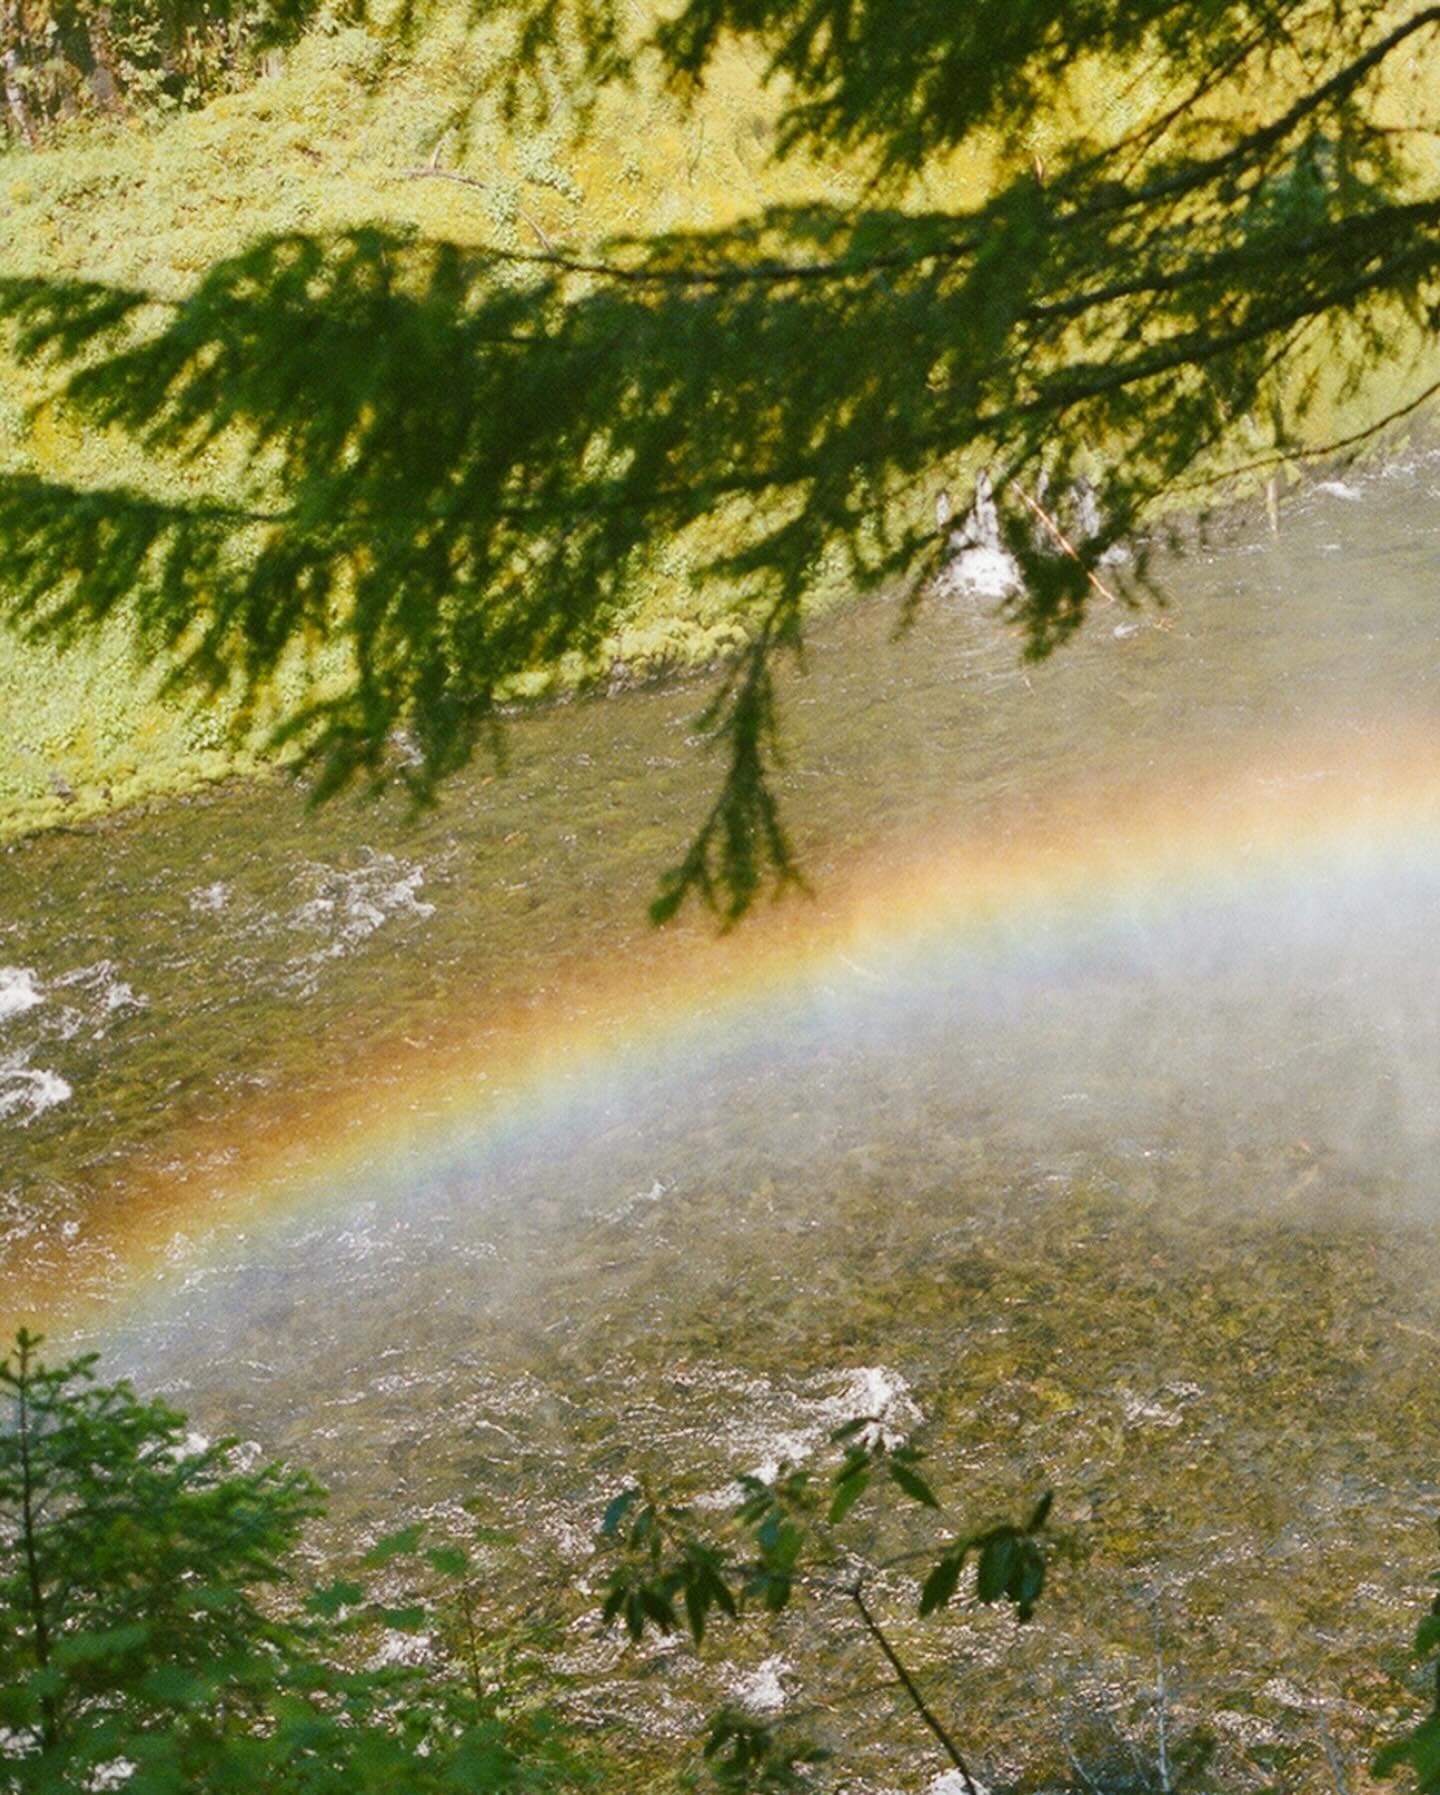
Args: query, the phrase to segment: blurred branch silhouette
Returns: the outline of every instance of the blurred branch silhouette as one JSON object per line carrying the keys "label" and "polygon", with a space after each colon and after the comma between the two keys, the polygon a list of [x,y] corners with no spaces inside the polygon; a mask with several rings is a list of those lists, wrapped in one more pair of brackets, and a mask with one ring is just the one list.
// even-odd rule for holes
{"label": "blurred branch silhouette", "polygon": [[[800,650],[803,599],[820,566],[839,567],[856,590],[901,584],[919,596],[954,548],[931,509],[934,487],[988,466],[1021,585],[1007,608],[1029,655],[1044,656],[1081,626],[1102,558],[1234,442],[1298,453],[1315,366],[1350,384],[1434,329],[1440,292],[1440,196],[1409,136],[1385,128],[1375,83],[1394,57],[1433,54],[1440,6],[1077,0],[1068,5],[920,0],[901,31],[878,0],[692,0],[636,48],[611,0],[521,6],[512,103],[536,104],[567,45],[591,82],[626,77],[642,53],[697,82],[726,33],[757,36],[792,89],[782,144],[868,148],[880,182],[862,209],[775,208],[728,229],[613,242],[598,254],[482,252],[375,228],[270,237],[212,268],[181,302],[69,280],[0,280],[0,310],[20,356],[53,368],[59,401],[88,424],[135,440],[157,471],[152,487],[78,486],[17,473],[0,478],[0,594],[24,631],[65,640],[130,606],[145,640],[175,656],[175,681],[260,702],[305,643],[343,642],[348,676],[289,710],[275,730],[329,794],[355,778],[405,781],[423,800],[490,736],[515,676],[565,655],[595,656],[663,546],[700,525],[713,549],[702,572],[731,595],[750,642],[702,719],[726,760],[717,801],[655,900],[659,920],[693,897],[734,922],[764,889],[801,882],[775,800],[775,657]],[[1043,171],[1022,155],[986,200],[963,214],[887,202],[882,185],[1038,103],[1079,49],[1163,68],[1183,94],[1104,147],[1083,132]],[[1060,554],[1020,500],[1064,491],[1102,450],[1098,527]],[[1205,98],[1273,68],[1271,113],[1226,126]],[[196,497],[196,472],[217,443],[243,444],[244,479]],[[1105,579],[1133,596],[1148,579],[1144,555]]]}

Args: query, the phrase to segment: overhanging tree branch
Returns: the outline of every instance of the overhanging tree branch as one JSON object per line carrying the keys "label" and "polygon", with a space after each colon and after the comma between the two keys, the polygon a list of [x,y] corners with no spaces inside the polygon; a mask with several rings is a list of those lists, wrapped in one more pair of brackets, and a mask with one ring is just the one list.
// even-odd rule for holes
{"label": "overhanging tree branch", "polygon": [[[1247,416],[1277,416],[1301,369],[1352,384],[1387,353],[1399,321],[1422,344],[1440,301],[1440,202],[1389,140],[1375,137],[1367,84],[1398,50],[1440,23],[1435,4],[1401,19],[1361,0],[1341,20],[1296,0],[1260,17],[1236,0],[1179,10],[1158,0],[1101,0],[1100,43],[1180,67],[1180,10],[1193,20],[1189,93],[1206,92],[1273,46],[1256,34],[1311,20],[1314,80],[1216,151],[1213,116],[1197,150],[1118,178],[1133,132],[1099,156],[1078,140],[1043,183],[1022,166],[967,211],[789,206],[725,228],[539,255],[414,241],[378,228],[269,238],[211,268],[182,301],[82,282],[0,280],[0,306],[20,354],[55,371],[54,403],[133,442],[154,485],[85,490],[14,473],[0,480],[0,589],[25,627],[68,634],[123,613],[173,658],[175,679],[236,695],[246,717],[271,704],[281,674],[323,641],[329,681],[278,716],[276,738],[316,772],[320,793],[356,778],[403,781],[422,799],[487,741],[518,683],[561,661],[596,678],[640,596],[675,574],[715,588],[748,636],[703,722],[725,760],[719,795],[655,899],[659,919],[693,896],[731,924],[762,891],[801,883],[779,805],[776,652],[799,648],[806,598],[820,568],[858,590],[921,584],[950,551],[926,492],[993,468],[1005,540],[1024,582],[1008,609],[1027,653],[1044,654],[1082,624],[1100,556],[1175,494],[1220,475]],[[819,44],[807,104],[834,105],[904,161],[917,116],[900,72],[949,82],[980,24],[994,29],[997,81],[1026,83],[1069,43],[1076,12],[916,0],[934,42],[898,42],[872,0],[850,0],[868,68],[842,66]],[[767,32],[796,80],[809,65],[797,14],[752,0],[687,0],[694,37],[673,55],[699,69],[711,26]],[[1101,533],[1084,541],[1064,523],[1065,486],[1083,468],[1099,490]],[[1362,435],[1276,427],[1275,456]],[[1069,554],[1023,508],[1040,485]],[[1115,582],[1130,599],[1146,590],[1143,560]],[[222,442],[232,474],[211,478],[205,456]],[[398,729],[416,752],[390,751]]]}

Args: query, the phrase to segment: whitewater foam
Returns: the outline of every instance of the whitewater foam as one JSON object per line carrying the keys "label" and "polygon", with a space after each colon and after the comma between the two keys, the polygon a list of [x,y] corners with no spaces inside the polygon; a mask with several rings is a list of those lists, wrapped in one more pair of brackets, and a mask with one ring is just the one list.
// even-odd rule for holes
{"label": "whitewater foam", "polygon": [[87,1028],[93,1041],[104,1039],[110,1018],[120,1011],[146,1007],[148,999],[137,993],[128,981],[120,977],[113,960],[101,959],[53,979],[53,988],[74,994],[83,1001],[67,1003],[63,1008],[56,1027],[59,1037],[68,1041]]}
{"label": "whitewater foam", "polygon": [[314,862],[307,869],[313,894],[294,909],[285,921],[289,929],[323,937],[318,945],[290,960],[285,982],[303,996],[313,994],[325,964],[342,957],[395,917],[421,921],[433,915],[435,906],[417,896],[425,877],[425,868],[389,853],[370,852],[367,859],[350,871]]}
{"label": "whitewater foam", "polygon": [[0,1121],[18,1119],[21,1126],[27,1126],[39,1116],[73,1096],[72,1088],[62,1076],[48,1069],[30,1067],[21,1056],[11,1056],[0,1060]]}
{"label": "whitewater foam", "polygon": [[767,1658],[751,1670],[734,1678],[731,1684],[732,1696],[739,1706],[760,1717],[776,1716],[788,1705],[783,1679],[790,1666],[784,1655],[776,1654]]}
{"label": "whitewater foam", "polygon": [[32,969],[10,966],[0,966],[0,1021],[27,1011],[45,1001],[36,983],[36,975]]}

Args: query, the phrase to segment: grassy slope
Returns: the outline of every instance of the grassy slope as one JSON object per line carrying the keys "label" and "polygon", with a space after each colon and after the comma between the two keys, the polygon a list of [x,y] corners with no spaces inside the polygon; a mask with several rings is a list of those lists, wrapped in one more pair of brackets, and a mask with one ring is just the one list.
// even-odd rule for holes
{"label": "grassy slope", "polygon": [[[484,43],[440,23],[404,58],[386,65],[380,42],[359,29],[316,35],[292,54],[287,72],[196,114],[145,126],[92,128],[47,151],[0,156],[0,264],[6,272],[82,276],[178,294],[205,268],[262,233],[380,221],[459,241],[533,248],[540,234],[585,246],[618,232],[725,224],[771,201],[858,198],[863,174],[840,165],[774,164],[768,155],[778,100],[762,90],[757,60],[730,54],[691,110],[661,92],[613,97],[578,148],[562,117],[542,132],[508,132],[482,108],[465,132],[447,124],[475,91],[489,57]],[[0,836],[263,763],[258,734],[249,747],[228,743],[225,705],[200,708],[159,696],[162,669],[139,657],[123,622],[66,653],[24,645],[0,630]],[[637,674],[702,663],[733,649],[739,637],[720,593],[691,585],[682,546],[663,564],[610,646],[611,659]],[[0,464],[82,479],[139,479],[142,467],[129,444],[79,432],[53,407],[32,408],[44,396],[40,376],[0,363]],[[980,150],[927,177],[925,203],[973,203],[990,173]],[[483,175],[484,188],[406,176],[438,148],[439,165]],[[1117,128],[1144,94],[1108,95],[1100,81],[1088,93]],[[572,683],[580,668],[537,669],[528,696]],[[817,610],[845,596],[835,581],[815,592]],[[1382,413],[1394,395],[1382,382],[1364,406]],[[1027,146],[1044,149],[1044,120],[1027,126]]]}

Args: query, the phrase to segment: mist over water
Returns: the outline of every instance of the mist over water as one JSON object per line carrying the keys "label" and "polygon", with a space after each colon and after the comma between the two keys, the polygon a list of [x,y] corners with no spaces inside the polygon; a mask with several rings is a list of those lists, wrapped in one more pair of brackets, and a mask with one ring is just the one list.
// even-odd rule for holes
{"label": "mist over water", "polygon": [[[1041,668],[1019,669],[1012,640],[971,603],[937,604],[897,643],[891,614],[868,607],[823,631],[789,696],[790,808],[817,900],[785,923],[799,949],[858,860],[867,864],[868,929],[781,979],[745,985],[773,917],[724,948],[648,933],[643,901],[700,808],[711,772],[689,746],[699,688],[638,693],[517,723],[511,772],[467,775],[433,815],[344,803],[314,815],[284,789],[230,789],[96,829],[14,845],[0,860],[0,1289],[93,1298],[70,1325],[198,1420],[310,1465],[335,1486],[340,1535],[361,1541],[411,1509],[454,1518],[469,1495],[525,1504],[535,1552],[557,1575],[582,1561],[599,1502],[644,1462],[715,1479],[803,1452],[861,1404],[925,1432],[968,1514],[1052,1483],[1088,1557],[1063,1579],[1046,1626],[1001,1644],[1041,1712],[1109,1712],[1152,1654],[1151,1599],[1186,1641],[1179,1707],[1238,1714],[1224,1745],[1299,1739],[1305,1702],[1353,1702],[1366,1655],[1399,1642],[1434,1548],[1433,1394],[1440,1369],[1440,829],[1436,669],[1440,464],[1421,460],[1297,498],[1277,540],[1243,529],[1173,569],[1163,617],[1101,609],[1081,642]],[[990,852],[1053,851],[1055,892],[952,928],[902,921],[915,851],[982,842]],[[597,990],[684,955],[718,953],[712,986],[625,1029],[583,1029]],[[860,1645],[795,1624],[766,1688],[850,1668]],[[282,1205],[247,1211],[240,1185],[269,1148],[311,1170]],[[957,1703],[999,1645],[988,1616],[944,1647]],[[126,1258],[126,1214],[162,1188],[168,1236],[159,1260]],[[518,1030],[553,1022],[563,1049],[537,1083],[516,1078]],[[1062,875],[1103,834],[1108,873],[1071,892]],[[1286,825],[1324,812],[1328,791],[1349,793],[1343,830]],[[1374,766],[1375,828],[1352,784],[1358,762]],[[473,1112],[425,1095],[472,1076]],[[1410,830],[1384,804],[1395,786],[1416,791]],[[1200,830],[1179,871],[1156,849]],[[704,1673],[680,1670],[684,1699],[703,1700]],[[617,1666],[616,1711],[636,1702]],[[852,1717],[863,1758],[871,1709]]]}

